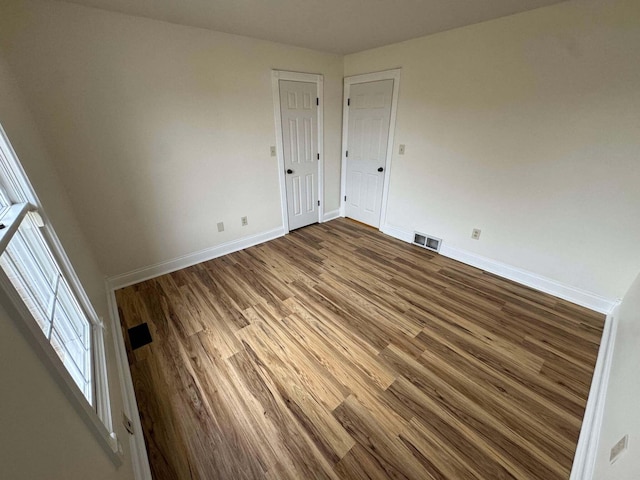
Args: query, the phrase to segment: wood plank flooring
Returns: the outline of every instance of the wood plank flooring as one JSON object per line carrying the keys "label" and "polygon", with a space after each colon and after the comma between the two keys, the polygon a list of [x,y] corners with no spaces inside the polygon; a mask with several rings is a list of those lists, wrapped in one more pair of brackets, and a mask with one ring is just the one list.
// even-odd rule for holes
{"label": "wood plank flooring", "polygon": [[[568,479],[603,327],[604,316],[391,238],[347,219],[301,228],[282,238],[117,291],[117,300],[154,480],[223,479],[524,479]],[[125,329],[148,322],[154,342],[133,352]]]}

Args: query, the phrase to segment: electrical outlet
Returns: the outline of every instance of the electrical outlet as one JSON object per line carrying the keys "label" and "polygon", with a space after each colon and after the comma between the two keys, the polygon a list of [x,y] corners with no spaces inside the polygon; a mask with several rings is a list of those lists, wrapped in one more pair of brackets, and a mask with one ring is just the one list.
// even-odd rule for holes
{"label": "electrical outlet", "polygon": [[618,441],[611,449],[610,454],[610,463],[614,463],[624,451],[626,451],[628,444],[628,435],[626,435]]}
{"label": "electrical outlet", "polygon": [[471,238],[475,240],[479,240],[481,232],[481,230],[479,229],[473,229]]}
{"label": "electrical outlet", "polygon": [[399,155],[404,155],[405,153],[405,146],[404,144],[400,144],[399,147]]}
{"label": "electrical outlet", "polygon": [[270,154],[272,157],[276,156],[276,146],[271,146],[270,149]]}
{"label": "electrical outlet", "polygon": [[243,226],[247,226],[248,224],[248,220],[246,216],[242,217],[241,218],[241,225]]}
{"label": "electrical outlet", "polygon": [[134,430],[132,422],[123,411],[123,424],[128,433],[132,435],[134,434]]}
{"label": "electrical outlet", "polygon": [[217,228],[218,232],[223,232],[224,230],[224,223],[222,222],[218,222],[217,224]]}

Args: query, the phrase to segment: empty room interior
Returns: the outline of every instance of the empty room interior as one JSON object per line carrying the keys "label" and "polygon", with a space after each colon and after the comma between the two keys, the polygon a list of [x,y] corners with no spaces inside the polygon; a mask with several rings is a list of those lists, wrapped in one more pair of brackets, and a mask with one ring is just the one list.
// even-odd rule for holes
{"label": "empty room interior", "polygon": [[9,480],[451,479],[632,480],[640,478],[640,5],[637,0],[380,0],[373,2],[350,0],[191,0],[5,0],[0,5],[0,476]]}

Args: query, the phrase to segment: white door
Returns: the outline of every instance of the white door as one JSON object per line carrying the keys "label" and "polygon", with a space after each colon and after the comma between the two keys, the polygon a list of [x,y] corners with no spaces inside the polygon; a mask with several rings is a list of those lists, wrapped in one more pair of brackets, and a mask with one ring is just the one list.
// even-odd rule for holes
{"label": "white door", "polygon": [[318,204],[318,140],[316,83],[280,80],[279,84],[285,172],[285,183],[290,231],[319,221]]}
{"label": "white door", "polygon": [[349,98],[346,169],[346,189],[345,216],[378,228],[380,223],[386,160],[390,122],[393,87],[393,79],[353,84],[351,84]]}

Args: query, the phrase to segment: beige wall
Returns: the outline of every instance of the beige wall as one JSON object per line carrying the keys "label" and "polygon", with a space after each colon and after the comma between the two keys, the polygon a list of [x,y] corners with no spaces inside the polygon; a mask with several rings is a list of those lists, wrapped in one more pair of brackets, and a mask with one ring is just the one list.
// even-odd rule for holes
{"label": "beige wall", "polygon": [[[132,479],[127,434],[118,421],[115,426],[118,437],[122,440],[125,453],[124,464],[117,470],[103,449],[37,355],[35,350],[18,329],[18,322],[22,321],[11,316],[5,306],[0,306],[0,378],[1,383],[0,406],[0,478],[15,480],[41,480]],[[8,135],[35,190],[89,296],[99,315],[108,321],[103,278],[72,213],[69,200],[45,149],[15,80],[10,73],[4,60],[0,59],[0,122]],[[122,404],[112,343],[109,339],[107,346],[113,413],[116,419],[121,418]]]}
{"label": "beige wall", "polygon": [[[640,393],[640,274],[625,296],[617,315],[618,326],[610,377],[605,404],[605,408],[596,461],[594,480],[637,480],[640,476],[640,417],[638,413]],[[629,435],[628,451],[621,455],[612,466],[609,462],[610,450],[625,434]]]}
{"label": "beige wall", "polygon": [[[570,2],[406,42],[345,56],[345,76],[402,67],[395,147],[391,172],[387,224],[410,231],[417,230],[443,238],[445,243],[610,298],[621,298],[640,269],[640,155],[640,61],[640,1],[583,0]],[[480,241],[470,239],[473,227],[483,229]],[[397,156],[398,144],[406,144],[406,155]]]}
{"label": "beige wall", "polygon": [[[47,144],[51,150],[81,224],[105,274],[119,274],[281,226],[277,159],[270,156],[270,146],[276,144],[271,83],[271,68],[324,74],[325,83],[325,212],[339,207],[340,142],[343,57],[242,37],[129,16],[58,2],[23,1],[0,17],[0,45],[26,96]],[[224,221],[226,231],[218,234],[215,223]],[[248,227],[240,227],[240,216],[248,216]]]}

